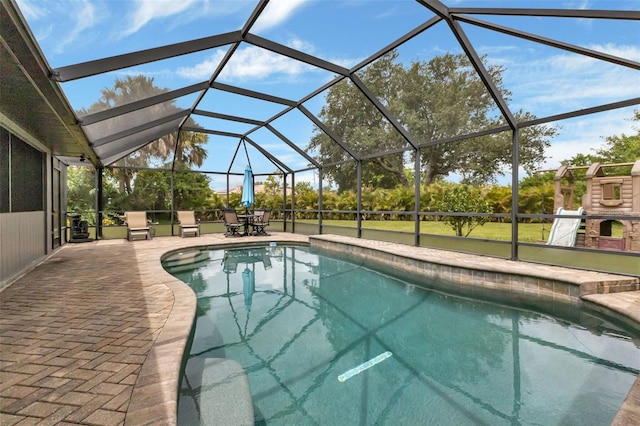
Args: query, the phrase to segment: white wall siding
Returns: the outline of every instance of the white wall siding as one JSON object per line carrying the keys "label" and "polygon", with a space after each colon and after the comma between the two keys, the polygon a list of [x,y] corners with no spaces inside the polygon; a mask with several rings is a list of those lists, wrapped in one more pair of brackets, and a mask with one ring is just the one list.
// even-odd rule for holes
{"label": "white wall siding", "polygon": [[4,286],[11,280],[36,263],[45,256],[45,243],[43,237],[45,233],[45,218],[43,210],[33,212],[7,213],[0,214],[0,287]]}

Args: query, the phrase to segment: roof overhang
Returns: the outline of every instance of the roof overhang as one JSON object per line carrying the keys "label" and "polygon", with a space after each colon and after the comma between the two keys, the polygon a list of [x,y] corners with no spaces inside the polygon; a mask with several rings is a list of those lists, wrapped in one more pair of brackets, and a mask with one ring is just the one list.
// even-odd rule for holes
{"label": "roof overhang", "polygon": [[85,136],[69,103],[58,84],[49,78],[49,67],[44,56],[37,46],[30,31],[24,24],[25,20],[13,2],[0,2],[0,79],[0,118],[8,127],[19,128],[46,147],[54,156],[65,157],[86,158],[97,166],[99,161]]}

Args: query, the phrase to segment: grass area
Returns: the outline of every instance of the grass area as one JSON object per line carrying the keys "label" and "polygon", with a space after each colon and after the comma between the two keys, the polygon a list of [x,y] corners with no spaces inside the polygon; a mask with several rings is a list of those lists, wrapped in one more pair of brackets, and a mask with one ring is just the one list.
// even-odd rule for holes
{"label": "grass area", "polygon": [[[505,241],[511,241],[511,223],[503,223],[489,222],[474,229],[469,236],[471,238]],[[518,225],[519,242],[530,242],[543,243],[547,241],[552,225],[551,223],[522,223]],[[411,221],[362,221],[362,227],[366,229],[372,229],[414,233],[414,223]],[[432,221],[421,221],[421,233],[427,234],[440,235],[455,236],[455,233],[451,227],[444,222]],[[350,220],[323,220],[324,225],[356,228],[356,221]],[[613,222],[611,236],[621,238],[623,233],[623,229],[622,224],[618,222]],[[309,223],[317,223],[314,221],[297,219],[298,222]]]}
{"label": "grass area", "polygon": [[[500,223],[490,222],[474,229],[469,236],[471,238],[486,239],[504,241],[511,241],[511,223]],[[519,241],[524,242],[546,242],[551,228],[551,223],[523,223],[518,226]],[[362,227],[366,229],[373,229],[394,231],[401,232],[414,232],[414,223],[410,221],[362,221]],[[453,236],[456,234],[449,225],[443,222],[429,221],[423,221],[421,224],[421,233],[439,235],[446,235]],[[323,220],[323,225],[349,227],[356,228],[356,221],[348,220]],[[315,223],[315,221],[297,219],[297,222],[310,223]]]}

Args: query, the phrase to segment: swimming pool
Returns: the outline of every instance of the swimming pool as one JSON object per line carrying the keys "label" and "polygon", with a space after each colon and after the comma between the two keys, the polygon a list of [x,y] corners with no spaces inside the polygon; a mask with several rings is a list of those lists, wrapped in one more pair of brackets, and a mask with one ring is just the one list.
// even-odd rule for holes
{"label": "swimming pool", "polygon": [[166,260],[167,270],[190,285],[198,296],[197,324],[181,390],[179,424],[207,424],[205,405],[212,399],[207,384],[202,381],[207,358],[230,358],[239,362],[248,374],[257,423],[279,424],[610,424],[640,369],[640,352],[624,331],[595,314],[567,305],[553,307],[556,318],[535,311],[511,308],[500,303],[466,299],[435,291],[302,247],[280,246],[221,250],[194,250]]}

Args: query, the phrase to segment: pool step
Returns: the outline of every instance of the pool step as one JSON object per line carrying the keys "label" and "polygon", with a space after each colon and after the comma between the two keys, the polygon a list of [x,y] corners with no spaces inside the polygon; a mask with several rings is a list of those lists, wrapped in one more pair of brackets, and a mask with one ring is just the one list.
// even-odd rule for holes
{"label": "pool step", "polygon": [[[205,358],[202,366],[200,383],[204,384],[200,390],[200,401],[198,405],[200,410],[200,424],[207,425],[254,425],[254,414],[249,382],[247,375],[242,366],[236,361],[220,358]],[[186,373],[194,380],[194,370]]]}

